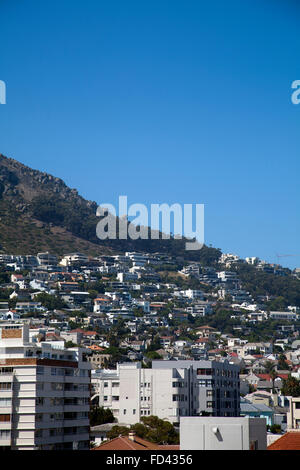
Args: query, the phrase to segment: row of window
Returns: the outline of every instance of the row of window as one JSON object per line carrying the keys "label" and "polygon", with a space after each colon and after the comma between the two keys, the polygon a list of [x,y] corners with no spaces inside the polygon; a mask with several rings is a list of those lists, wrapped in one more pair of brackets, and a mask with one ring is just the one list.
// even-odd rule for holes
{"label": "row of window", "polygon": [[172,387],[177,388],[183,388],[187,387],[188,383],[187,385],[187,382],[183,382],[180,381],[176,382],[172,382]]}
{"label": "row of window", "polygon": [[51,436],[49,437],[65,435],[71,435],[87,433],[89,432],[89,427],[87,426],[83,426],[81,427],[66,427],[62,428],[44,429],[39,429],[35,431],[35,437],[38,438]]}
{"label": "row of window", "polygon": [[10,382],[0,382],[0,390],[11,390],[12,388],[12,383]]}
{"label": "row of window", "polygon": [[[112,387],[119,387],[119,382],[112,382]],[[109,385],[109,384],[108,382],[104,382],[104,386],[106,389]]]}
{"label": "row of window", "polygon": [[11,367],[0,367],[0,375],[12,374],[13,372],[13,368]]}
{"label": "row of window", "polygon": [[212,375],[225,377],[238,378],[238,372],[231,370],[218,369],[204,368],[198,368],[196,372],[198,376],[199,375]]}
{"label": "row of window", "polygon": [[[112,396],[112,401],[119,401],[119,396]],[[103,400],[106,401],[108,401],[108,396],[103,396]]]}
{"label": "row of window", "polygon": [[39,397],[37,398],[36,399],[36,404],[37,406],[41,406],[45,404],[47,399],[48,401],[49,399],[51,407],[52,406],[56,406],[73,405],[84,405],[89,404],[89,399],[88,397],[64,398],[57,398],[59,397],[53,398],[49,398]]}
{"label": "row of window", "polygon": [[3,407],[10,407],[11,405],[11,398],[0,398],[0,408]]}
{"label": "row of window", "polygon": [[174,401],[180,402],[185,401],[187,401],[187,396],[182,394],[181,395],[177,394],[173,394],[172,399]]}
{"label": "row of window", "polygon": [[0,430],[0,440],[9,440],[10,438],[10,434],[11,436],[10,430]]}
{"label": "row of window", "polygon": [[[66,368],[58,367],[56,368],[52,367],[51,370],[51,375],[56,376],[73,376],[88,377],[89,375],[89,371],[85,369],[71,368]],[[44,366],[37,366],[37,375],[41,375],[45,374],[45,370]]]}
{"label": "row of window", "polygon": [[82,411],[84,412],[64,412],[66,413],[61,412],[46,414],[40,413],[36,414],[36,422],[51,421],[64,420],[85,419],[89,417],[89,413],[86,411]]}
{"label": "row of window", "polygon": [[11,415],[9,414],[0,414],[0,422],[10,422],[11,420]]}

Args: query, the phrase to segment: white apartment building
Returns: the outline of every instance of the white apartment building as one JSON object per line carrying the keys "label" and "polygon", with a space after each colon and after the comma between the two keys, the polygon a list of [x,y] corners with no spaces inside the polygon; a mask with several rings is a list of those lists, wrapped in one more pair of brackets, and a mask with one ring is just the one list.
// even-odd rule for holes
{"label": "white apartment building", "polygon": [[237,282],[237,275],[235,272],[227,271],[222,271],[217,273],[219,279],[223,282]]}
{"label": "white apartment building", "polygon": [[213,309],[211,303],[207,302],[202,302],[186,308],[186,311],[194,317],[201,316],[205,316],[213,313]]}
{"label": "white apartment building", "polygon": [[80,253],[72,253],[70,254],[64,255],[64,257],[62,259],[59,264],[63,266],[71,266],[75,264],[83,264],[87,263],[89,258],[85,255]]}
{"label": "white apartment building", "polygon": [[130,260],[133,264],[133,266],[144,266],[148,261],[148,255],[142,254],[143,253],[131,252],[126,252],[125,255],[126,258]]}
{"label": "white apartment building", "polygon": [[122,283],[126,281],[137,281],[139,277],[137,273],[131,272],[121,272],[117,274],[117,279]]}
{"label": "white apartment building", "polygon": [[300,316],[295,313],[289,311],[289,312],[271,311],[269,315],[269,318],[275,320],[285,320],[296,321],[298,318]]}
{"label": "white apartment building", "polygon": [[239,390],[239,368],[227,361],[222,362],[210,361],[191,361],[187,360],[175,361],[161,361],[152,361],[152,368],[142,368],[140,363],[130,363],[118,364],[117,370],[100,370],[92,371],[92,400],[99,401],[99,405],[111,409],[118,422],[129,424],[135,424],[144,416],[154,415],[178,425],[181,416],[198,416],[204,412],[212,416],[239,416],[240,409]]}
{"label": "white apartment building", "polygon": [[46,266],[44,267],[52,266],[56,266],[58,262],[57,256],[55,255],[50,254],[49,252],[44,252],[46,253],[38,253],[37,256],[38,264],[41,266]]}
{"label": "white apartment building", "polygon": [[288,397],[289,401],[289,410],[287,414],[287,426],[288,430],[294,429],[300,429],[300,397]]}
{"label": "white apartment building", "polygon": [[190,299],[197,299],[202,300],[203,298],[203,292],[201,290],[197,290],[189,289],[184,291],[183,292],[184,296],[188,297]]}
{"label": "white apartment building", "polygon": [[243,350],[241,356],[243,358],[248,355],[254,354],[258,351],[260,352],[259,353],[264,355],[271,354],[272,354],[273,350],[272,343],[268,342],[258,342],[256,343],[248,343],[243,346]]}
{"label": "white apartment building", "polygon": [[248,264],[257,265],[261,260],[257,257],[246,257],[245,260]]}
{"label": "white apartment building", "polygon": [[45,450],[68,449],[72,450],[89,449],[90,374],[90,363],[86,361],[84,348],[59,349],[54,347],[54,343],[48,342],[37,344],[29,343],[29,325],[7,323],[0,325],[0,447],[15,450]]}

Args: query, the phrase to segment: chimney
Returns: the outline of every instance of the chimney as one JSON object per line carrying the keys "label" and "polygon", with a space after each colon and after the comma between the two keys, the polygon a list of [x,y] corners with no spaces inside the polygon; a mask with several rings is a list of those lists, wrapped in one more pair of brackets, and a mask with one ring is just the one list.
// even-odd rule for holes
{"label": "chimney", "polygon": [[134,431],[130,431],[128,435],[128,437],[131,441],[135,441],[135,439],[136,433]]}

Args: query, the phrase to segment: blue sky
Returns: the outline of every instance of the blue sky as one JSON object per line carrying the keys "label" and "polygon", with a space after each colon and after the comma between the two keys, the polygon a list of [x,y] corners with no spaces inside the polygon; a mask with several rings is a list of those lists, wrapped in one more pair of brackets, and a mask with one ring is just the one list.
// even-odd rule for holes
{"label": "blue sky", "polygon": [[205,204],[205,242],[243,257],[256,256],[277,263],[276,254],[295,254],[299,256],[279,258],[281,263],[292,268],[300,265],[299,225],[299,151],[300,107],[291,103],[291,83],[300,77],[299,3],[291,0],[229,0],[225,1],[175,0],[109,0],[51,0],[0,0],[0,77],[7,85],[7,105],[0,105],[0,152],[32,167],[58,176],[87,199],[117,204],[119,195],[127,195],[129,203]]}

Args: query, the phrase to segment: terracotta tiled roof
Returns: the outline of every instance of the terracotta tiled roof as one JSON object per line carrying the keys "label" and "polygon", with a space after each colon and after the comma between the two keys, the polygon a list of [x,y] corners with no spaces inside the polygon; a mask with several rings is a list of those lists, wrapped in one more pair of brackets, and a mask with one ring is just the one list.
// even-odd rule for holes
{"label": "terracotta tiled roof", "polygon": [[274,442],[268,446],[267,450],[300,450],[300,432],[294,432],[290,431],[292,432],[288,432]]}
{"label": "terracotta tiled roof", "polygon": [[106,451],[115,450],[156,450],[160,449],[160,446],[135,436],[133,441],[129,437],[125,436],[121,436],[112,440],[103,442],[100,446],[94,448],[91,450],[108,450]]}
{"label": "terracotta tiled roof", "polygon": [[[255,375],[261,379],[269,381],[271,380],[271,378],[270,374],[257,374]],[[286,379],[285,380],[288,378],[288,374],[282,374],[278,373],[276,378]]]}

